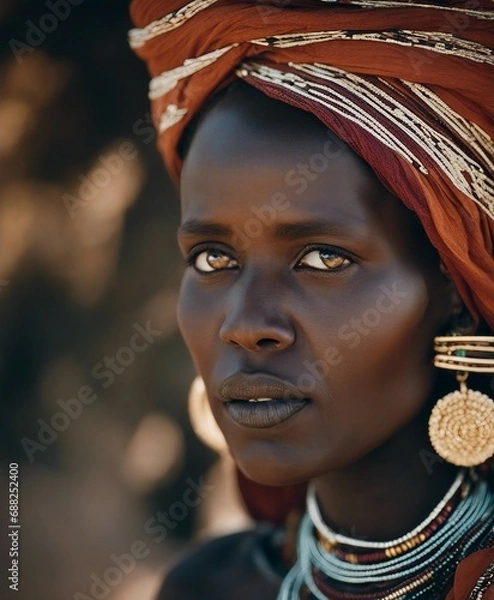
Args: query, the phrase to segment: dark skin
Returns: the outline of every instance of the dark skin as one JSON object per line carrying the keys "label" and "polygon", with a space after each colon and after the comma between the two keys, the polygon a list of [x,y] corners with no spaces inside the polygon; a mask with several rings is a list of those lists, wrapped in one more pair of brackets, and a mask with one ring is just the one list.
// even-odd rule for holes
{"label": "dark skin", "polygon": [[[206,387],[212,410],[236,462],[247,477],[264,484],[287,485],[313,479],[324,518],[336,529],[356,537],[378,540],[399,537],[423,519],[444,494],[455,476],[455,468],[440,462],[425,466],[432,453],[427,434],[427,420],[433,401],[454,387],[454,379],[430,366],[433,338],[447,329],[460,302],[453,285],[441,270],[439,260],[413,214],[383,187],[369,166],[311,115],[272,100],[242,84],[221,98],[199,123],[186,158],[181,180],[182,226],[179,235],[180,248],[190,263],[184,276],[179,305],[179,323],[186,342]],[[277,426],[253,429],[231,420],[217,394],[222,381],[235,373],[265,373],[287,381],[310,400],[304,409]],[[230,594],[226,582],[221,591],[224,598],[276,598],[277,585],[251,572],[245,536],[226,539],[220,555],[231,557],[221,570],[224,582],[235,571]],[[169,598],[220,598],[218,589],[196,594],[180,573],[186,574],[190,561],[173,573],[167,582]],[[196,581],[217,571],[218,548],[213,544],[200,549],[193,559]],[[286,175],[295,169],[307,184],[294,186]],[[237,595],[244,577],[251,587]],[[255,218],[259,225],[246,230],[247,220]],[[307,171],[304,165],[324,165],[324,169]],[[326,152],[327,161],[312,158]]]}

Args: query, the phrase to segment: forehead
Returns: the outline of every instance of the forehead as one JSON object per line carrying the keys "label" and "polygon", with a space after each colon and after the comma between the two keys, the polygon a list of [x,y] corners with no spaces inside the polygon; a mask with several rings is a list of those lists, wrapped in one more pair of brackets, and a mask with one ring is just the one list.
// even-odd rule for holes
{"label": "forehead", "polygon": [[332,133],[313,115],[270,98],[245,83],[240,83],[224,94],[205,114],[196,128],[184,164],[181,180],[182,221],[193,219],[220,222],[226,225],[251,218],[254,211],[267,205],[283,207],[276,214],[276,222],[309,219],[323,219],[345,225],[350,224],[380,232],[408,229],[413,218],[409,210],[385,189],[369,166],[352,150]]}
{"label": "forehead", "polygon": [[285,163],[291,164],[310,159],[311,156],[325,150],[335,156],[347,149],[346,145],[327,129],[314,115],[270,98],[251,86],[240,82],[224,93],[207,110],[195,128],[190,147],[185,160],[185,176],[190,163],[212,169],[220,159],[222,165],[233,169],[243,166],[281,166]]}
{"label": "forehead", "polygon": [[269,188],[308,198],[319,194],[329,179],[333,187],[342,188],[352,181],[358,187],[378,182],[369,167],[345,144],[333,134],[313,115],[269,98],[262,93],[245,84],[239,84],[222,96],[208,111],[197,126],[185,160],[181,181],[181,193],[184,209],[189,203],[192,198],[196,201],[205,196],[231,195],[238,191],[244,194],[248,191],[240,187],[248,181],[251,200]]}

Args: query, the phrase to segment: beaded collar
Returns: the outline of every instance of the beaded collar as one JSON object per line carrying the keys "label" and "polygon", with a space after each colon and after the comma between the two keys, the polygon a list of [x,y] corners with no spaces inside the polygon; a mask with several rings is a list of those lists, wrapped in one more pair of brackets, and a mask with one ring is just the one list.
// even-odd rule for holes
{"label": "beaded collar", "polygon": [[293,600],[301,598],[315,598],[319,600],[430,600],[442,598],[458,564],[471,553],[494,544],[494,493],[486,481],[473,470],[461,469],[452,485],[443,498],[424,521],[407,534],[396,539],[384,542],[354,539],[331,530],[322,520],[313,485],[308,488],[307,511],[300,524],[297,548],[297,561],[282,583],[277,600]]}

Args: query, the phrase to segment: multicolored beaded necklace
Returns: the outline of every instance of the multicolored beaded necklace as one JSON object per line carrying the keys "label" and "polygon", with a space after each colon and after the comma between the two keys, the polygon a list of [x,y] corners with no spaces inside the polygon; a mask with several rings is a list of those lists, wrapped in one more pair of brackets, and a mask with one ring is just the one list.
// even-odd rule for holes
{"label": "multicolored beaded necklace", "polygon": [[323,521],[317,502],[314,487],[309,487],[307,499],[307,511],[300,524],[297,547],[297,561],[282,583],[277,600],[292,600],[304,598],[315,598],[319,600],[431,600],[442,598],[459,562],[473,551],[494,545],[494,493],[486,481],[473,470],[461,469],[447,493],[426,519],[405,536],[386,542],[377,542],[354,539],[334,532]]}

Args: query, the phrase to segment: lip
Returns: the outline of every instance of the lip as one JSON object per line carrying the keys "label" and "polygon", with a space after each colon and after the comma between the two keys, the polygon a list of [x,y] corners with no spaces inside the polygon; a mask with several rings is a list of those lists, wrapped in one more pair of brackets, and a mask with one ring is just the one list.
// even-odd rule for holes
{"label": "lip", "polygon": [[283,380],[266,374],[243,374],[239,373],[229,377],[221,385],[218,392],[218,397],[223,403],[228,416],[239,425],[250,428],[264,428],[273,427],[285,421],[303,409],[311,401],[298,388]]}
{"label": "lip", "polygon": [[244,400],[270,398],[286,401],[296,399],[301,400],[308,399],[301,390],[289,383],[279,378],[262,373],[252,374],[237,373],[224,380],[220,386],[218,392],[218,398],[223,402],[228,402],[238,400]]}

